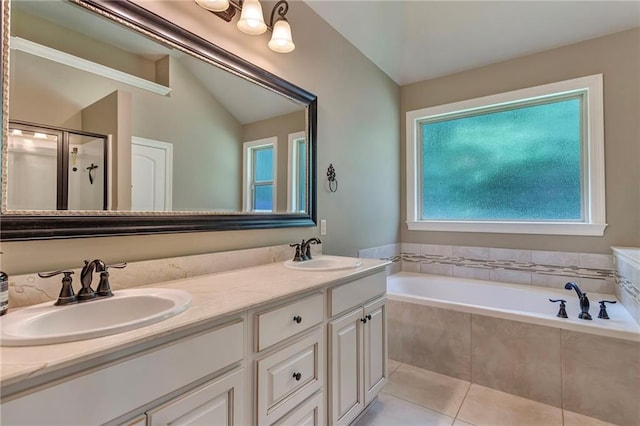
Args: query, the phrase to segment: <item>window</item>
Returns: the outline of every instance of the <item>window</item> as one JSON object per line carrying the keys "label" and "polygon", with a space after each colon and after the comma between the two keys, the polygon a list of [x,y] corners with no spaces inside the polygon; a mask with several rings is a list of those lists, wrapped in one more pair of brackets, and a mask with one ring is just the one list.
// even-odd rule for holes
{"label": "window", "polygon": [[495,95],[407,112],[407,223],[410,230],[488,232],[581,235],[603,235],[605,225],[603,115],[602,110],[602,74]]}
{"label": "window", "polygon": [[274,137],[243,143],[243,211],[268,212],[276,211],[276,170],[277,148],[277,138]]}
{"label": "window", "polygon": [[288,210],[291,212],[306,212],[306,196],[305,192],[306,184],[306,141],[304,132],[298,132],[289,134],[288,139],[289,160],[288,161]]}

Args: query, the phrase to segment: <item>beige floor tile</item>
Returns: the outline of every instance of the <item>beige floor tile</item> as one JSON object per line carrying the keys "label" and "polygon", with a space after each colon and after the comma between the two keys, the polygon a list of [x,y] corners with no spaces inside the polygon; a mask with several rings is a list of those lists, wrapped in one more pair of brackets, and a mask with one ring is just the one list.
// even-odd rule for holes
{"label": "beige floor tile", "polygon": [[426,426],[448,426],[452,424],[453,418],[441,414],[387,394],[381,393],[378,399],[362,418],[361,418],[352,426],[387,426],[394,425],[411,426],[415,425]]}
{"label": "beige floor tile", "polygon": [[387,363],[387,371],[388,377],[395,372],[395,371],[402,363],[398,361],[388,358]]}
{"label": "beige floor tile", "polygon": [[549,426],[563,426],[562,409],[481,386],[472,384],[457,417],[461,420],[480,426],[538,426],[542,425]]}
{"label": "beige floor tile", "polygon": [[476,426],[471,424],[472,423],[465,422],[459,419],[456,419],[453,424],[452,426]]}
{"label": "beige floor tile", "polygon": [[605,422],[601,420],[591,417],[576,413],[566,410],[563,411],[564,422],[564,426],[616,426],[611,423]]}
{"label": "beige floor tile", "polygon": [[384,392],[455,418],[469,388],[470,383],[465,381],[405,364],[401,364],[396,370],[383,389]]}

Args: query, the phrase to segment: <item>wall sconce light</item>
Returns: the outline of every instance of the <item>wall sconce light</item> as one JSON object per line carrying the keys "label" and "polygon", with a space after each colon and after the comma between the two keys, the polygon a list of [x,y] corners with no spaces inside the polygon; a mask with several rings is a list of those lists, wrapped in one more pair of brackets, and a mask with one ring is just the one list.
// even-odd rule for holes
{"label": "wall sconce light", "polygon": [[272,37],[268,44],[269,48],[274,51],[280,53],[287,53],[293,51],[295,48],[292,38],[290,25],[285,17],[289,7],[287,1],[283,0],[278,1],[272,9],[269,24],[265,23],[263,15],[262,7],[259,0],[195,0],[196,4],[218,16],[228,22],[235,16],[237,9],[241,12],[237,27],[241,31],[247,34],[254,35],[258,35],[263,33],[268,29],[272,31]]}

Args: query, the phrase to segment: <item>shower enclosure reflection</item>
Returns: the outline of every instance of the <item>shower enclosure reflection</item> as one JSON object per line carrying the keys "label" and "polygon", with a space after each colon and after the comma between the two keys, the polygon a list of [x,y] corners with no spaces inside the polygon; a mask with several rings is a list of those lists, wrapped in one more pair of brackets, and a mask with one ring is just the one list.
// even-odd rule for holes
{"label": "shower enclosure reflection", "polygon": [[7,151],[8,155],[8,171],[7,204],[9,209],[16,210],[104,210],[108,209],[107,190],[107,158],[108,136],[102,135],[42,126],[21,122],[10,122]]}

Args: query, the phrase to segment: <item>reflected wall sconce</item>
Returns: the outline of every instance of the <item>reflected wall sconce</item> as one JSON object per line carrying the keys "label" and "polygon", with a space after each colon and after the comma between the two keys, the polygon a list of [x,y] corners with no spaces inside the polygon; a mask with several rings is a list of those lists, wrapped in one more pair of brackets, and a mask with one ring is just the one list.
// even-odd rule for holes
{"label": "reflected wall sconce", "polygon": [[278,1],[274,6],[271,12],[269,24],[265,23],[263,15],[262,6],[259,0],[195,0],[196,4],[209,11],[228,22],[234,17],[237,11],[241,12],[240,17],[236,25],[239,30],[247,34],[254,35],[258,35],[263,33],[268,29],[272,32],[272,36],[267,46],[272,50],[279,53],[287,53],[293,51],[295,48],[292,38],[290,25],[285,17],[289,7],[287,1],[283,0]]}

